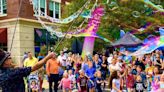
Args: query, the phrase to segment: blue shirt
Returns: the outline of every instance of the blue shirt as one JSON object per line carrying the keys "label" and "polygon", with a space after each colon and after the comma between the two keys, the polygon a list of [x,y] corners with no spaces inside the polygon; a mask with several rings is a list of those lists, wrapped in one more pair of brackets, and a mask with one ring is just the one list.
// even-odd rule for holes
{"label": "blue shirt", "polygon": [[91,80],[94,80],[94,75],[96,71],[96,69],[92,67],[93,68],[89,68],[86,70],[86,74],[89,78],[90,77]]}
{"label": "blue shirt", "polygon": [[28,67],[24,68],[20,68],[10,69],[8,68],[4,69],[6,68],[1,68],[0,71],[0,87],[2,88],[2,92],[25,92],[25,86],[24,82],[23,77],[27,77],[31,72],[31,67]]}

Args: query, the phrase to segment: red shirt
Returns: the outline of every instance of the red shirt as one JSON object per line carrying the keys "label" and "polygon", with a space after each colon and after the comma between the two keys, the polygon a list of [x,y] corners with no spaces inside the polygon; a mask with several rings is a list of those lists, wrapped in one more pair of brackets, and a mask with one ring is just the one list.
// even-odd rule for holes
{"label": "red shirt", "polygon": [[134,81],[135,83],[134,76],[132,74],[128,74],[126,81],[126,84],[127,88],[133,88],[134,86]]}

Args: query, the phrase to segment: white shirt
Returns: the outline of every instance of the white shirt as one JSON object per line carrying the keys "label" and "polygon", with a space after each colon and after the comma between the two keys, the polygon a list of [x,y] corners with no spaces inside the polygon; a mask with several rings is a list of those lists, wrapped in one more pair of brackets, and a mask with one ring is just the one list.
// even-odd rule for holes
{"label": "white shirt", "polygon": [[110,68],[111,69],[115,71],[119,70],[121,68],[119,67],[115,64],[116,65],[111,64],[109,65],[109,69],[111,72]]}
{"label": "white shirt", "polygon": [[109,64],[113,63],[112,62],[113,57],[109,57],[107,58],[108,64]]}
{"label": "white shirt", "polygon": [[58,61],[60,62],[62,66],[66,66],[66,61],[67,57],[64,55],[61,56],[60,54],[58,57]]}
{"label": "white shirt", "polygon": [[71,74],[73,75],[69,75],[68,78],[73,82],[75,82],[75,75]]}
{"label": "white shirt", "polygon": [[117,68],[117,70],[121,71],[122,69],[121,70],[122,64],[121,62],[117,62],[116,64]]}
{"label": "white shirt", "polygon": [[[116,88],[120,90],[120,79],[113,79],[112,82],[113,83],[115,84]],[[111,92],[116,92],[118,91],[112,88]]]}

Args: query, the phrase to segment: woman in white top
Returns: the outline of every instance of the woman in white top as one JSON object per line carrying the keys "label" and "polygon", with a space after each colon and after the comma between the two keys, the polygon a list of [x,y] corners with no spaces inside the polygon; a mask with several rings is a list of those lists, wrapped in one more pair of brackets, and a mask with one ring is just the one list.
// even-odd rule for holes
{"label": "woman in white top", "polygon": [[119,65],[118,67],[117,60],[118,59],[112,59],[112,64],[109,65],[109,70],[112,75],[113,70],[114,71],[119,71],[117,70],[121,71],[121,69]]}
{"label": "woman in white top", "polygon": [[111,92],[122,92],[120,89],[120,79],[118,75],[118,72],[117,71],[113,71],[110,77],[109,86],[111,88]]}

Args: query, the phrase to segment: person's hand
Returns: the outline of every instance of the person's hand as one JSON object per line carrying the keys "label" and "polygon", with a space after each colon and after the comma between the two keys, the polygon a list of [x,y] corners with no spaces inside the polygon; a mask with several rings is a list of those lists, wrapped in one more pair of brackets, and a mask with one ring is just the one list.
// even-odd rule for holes
{"label": "person's hand", "polygon": [[47,57],[49,59],[50,59],[56,55],[54,54],[56,53],[52,52],[48,54]]}

